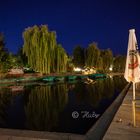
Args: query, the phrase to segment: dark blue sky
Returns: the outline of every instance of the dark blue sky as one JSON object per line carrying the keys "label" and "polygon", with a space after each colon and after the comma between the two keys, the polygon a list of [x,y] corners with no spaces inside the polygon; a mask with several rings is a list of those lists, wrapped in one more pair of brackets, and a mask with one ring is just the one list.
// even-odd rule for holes
{"label": "dark blue sky", "polygon": [[57,41],[62,44],[68,53],[72,53],[74,47],[79,44],[85,47],[92,42],[97,42],[100,49],[104,49],[111,48],[115,54],[126,54],[128,38],[128,30],[132,28],[136,28],[136,35],[139,44],[140,38],[140,0],[0,0],[0,32],[3,32],[5,36],[6,47],[10,50],[8,51],[16,52],[19,46],[23,46],[22,33],[26,27],[30,26],[43,24],[47,24],[50,30],[55,30],[57,33]]}

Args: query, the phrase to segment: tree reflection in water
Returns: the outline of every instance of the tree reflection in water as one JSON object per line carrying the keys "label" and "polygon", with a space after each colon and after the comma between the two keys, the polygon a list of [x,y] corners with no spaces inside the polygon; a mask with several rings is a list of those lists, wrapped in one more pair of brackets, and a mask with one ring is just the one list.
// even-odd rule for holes
{"label": "tree reflection in water", "polygon": [[8,115],[6,114],[8,114],[7,110],[8,106],[12,103],[12,95],[9,89],[7,88],[0,88],[0,126],[2,127],[6,127],[7,123],[7,119]]}
{"label": "tree reflection in water", "polygon": [[59,84],[57,85],[45,85],[35,86],[31,91],[28,98],[28,101],[25,107],[26,120],[26,124],[29,129],[38,130],[47,130],[51,131],[53,128],[57,126],[59,113],[62,111],[67,103],[68,99],[68,95],[67,92],[68,92],[66,84]]}
{"label": "tree reflection in water", "polygon": [[[0,127],[5,127],[9,128],[9,123],[16,128],[22,129],[20,128],[35,130],[42,130],[53,131],[61,129],[61,124],[67,120],[68,128],[66,125],[68,132],[77,132],[77,128],[80,130],[83,122],[84,125],[85,122],[80,121],[81,125],[77,127],[69,127],[75,125],[75,121],[73,122],[71,124],[71,118],[73,120],[71,116],[71,109],[83,110],[83,107],[89,111],[94,109],[98,112],[103,112],[106,108],[115,98],[119,94],[126,84],[124,78],[115,76],[117,77],[103,79],[99,79],[92,83],[88,84],[83,81],[75,81],[60,83],[45,84],[39,83],[30,83],[27,85],[16,85],[8,87],[0,88]],[[83,125],[83,131],[85,131],[85,126]],[[89,129],[87,122],[87,129]],[[63,118],[64,114],[66,116]],[[23,123],[19,122],[23,121]],[[91,123],[93,122],[89,122],[89,124]]]}
{"label": "tree reflection in water", "polygon": [[76,83],[75,86],[74,90],[76,95],[77,101],[82,103],[82,102],[86,101],[92,105],[93,107],[97,107],[100,101],[104,99],[108,99],[112,98],[115,92],[115,89],[119,94],[126,83],[126,81],[124,79],[117,76],[112,77],[114,78],[98,79],[96,83],[92,84]]}
{"label": "tree reflection in water", "polygon": [[116,91],[119,92],[121,89],[122,91],[122,87],[124,87],[121,85],[125,85],[127,83],[125,79],[123,78],[121,77],[123,76],[114,76],[113,79]]}

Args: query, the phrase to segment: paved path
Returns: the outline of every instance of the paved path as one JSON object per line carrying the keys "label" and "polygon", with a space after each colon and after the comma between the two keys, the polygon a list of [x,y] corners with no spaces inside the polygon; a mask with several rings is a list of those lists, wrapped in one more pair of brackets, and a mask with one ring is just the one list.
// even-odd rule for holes
{"label": "paved path", "polygon": [[140,83],[138,86],[137,84],[136,95],[136,101],[132,101],[132,85],[130,88],[122,104],[116,114],[111,124],[104,137],[104,140],[140,140]]}

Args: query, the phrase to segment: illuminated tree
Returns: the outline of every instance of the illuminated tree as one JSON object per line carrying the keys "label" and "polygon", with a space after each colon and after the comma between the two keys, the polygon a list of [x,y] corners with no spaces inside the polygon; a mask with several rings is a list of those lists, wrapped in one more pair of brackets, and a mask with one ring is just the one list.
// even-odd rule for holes
{"label": "illuminated tree", "polygon": [[24,43],[23,47],[23,51],[27,57],[28,58],[28,62],[32,69],[39,72],[48,74],[52,72],[64,72],[66,71],[67,59],[67,55],[65,51],[61,46],[62,45],[58,45],[56,39],[56,33],[53,31],[49,31],[48,27],[46,25],[36,26],[35,24],[35,26],[27,28],[23,33]]}
{"label": "illuminated tree", "polygon": [[101,51],[101,55],[103,62],[103,70],[107,72],[109,71],[109,67],[113,64],[113,54],[111,50],[109,49]]}
{"label": "illuminated tree", "polygon": [[8,52],[6,48],[5,47],[4,36],[1,32],[0,34],[0,72],[6,72],[8,70],[9,66]]}
{"label": "illuminated tree", "polygon": [[126,60],[126,56],[119,55],[115,57],[114,56],[113,67],[113,71],[116,72],[124,72],[125,68]]}
{"label": "illuminated tree", "polygon": [[91,67],[97,67],[98,63],[98,60],[100,56],[100,51],[97,46],[97,43],[94,43],[90,44],[86,50],[86,61],[85,59],[86,66]]}
{"label": "illuminated tree", "polygon": [[84,55],[84,49],[80,46],[76,46],[73,51],[73,62],[75,67],[84,67],[85,63],[85,55],[84,57],[85,53]]}

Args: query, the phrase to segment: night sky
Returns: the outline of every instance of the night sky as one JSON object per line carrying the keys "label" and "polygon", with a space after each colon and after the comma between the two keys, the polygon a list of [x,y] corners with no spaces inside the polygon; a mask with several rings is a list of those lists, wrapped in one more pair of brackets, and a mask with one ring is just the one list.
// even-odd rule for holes
{"label": "night sky", "polygon": [[114,54],[126,54],[128,38],[129,29],[134,28],[136,31],[137,40],[139,45],[140,39],[140,0],[0,0],[0,32],[4,32],[6,46],[10,52],[17,52],[18,48],[23,45],[22,33],[24,29],[30,26],[36,25],[47,24],[50,30],[55,30],[57,34],[57,39],[58,43],[61,43],[68,53],[71,54],[73,49],[76,45],[80,45],[86,48],[88,44],[93,42],[97,42],[100,49],[104,49],[111,48]]}

